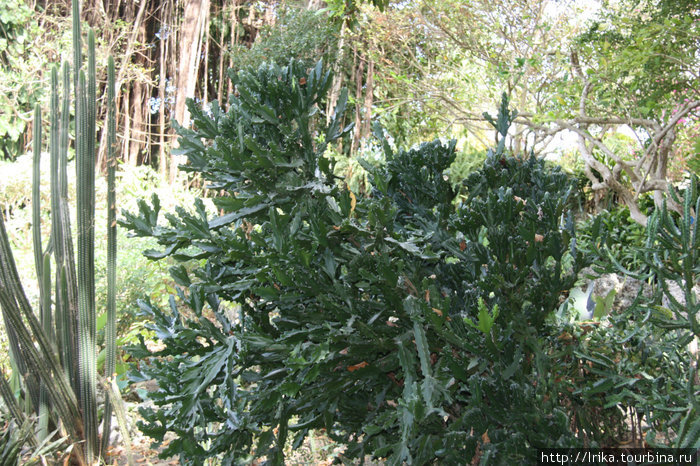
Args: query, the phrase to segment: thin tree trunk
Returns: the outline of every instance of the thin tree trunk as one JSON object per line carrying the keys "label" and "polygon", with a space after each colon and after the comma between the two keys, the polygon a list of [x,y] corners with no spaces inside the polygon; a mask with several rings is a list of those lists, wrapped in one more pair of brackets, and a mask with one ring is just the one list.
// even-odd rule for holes
{"label": "thin tree trunk", "polygon": [[362,126],[362,131],[359,138],[363,138],[370,134],[372,112],[373,100],[373,84],[374,66],[374,62],[370,57],[368,64],[367,76],[366,80],[364,105],[365,111],[364,120]]}
{"label": "thin tree trunk", "polygon": [[[130,34],[126,49],[123,55],[119,70],[115,80],[115,92],[118,94],[121,88],[124,74],[133,51],[135,41],[139,32],[143,18],[147,1],[143,0],[142,1],[135,19],[131,34]],[[102,131],[101,133],[97,159],[97,166],[101,171],[104,164],[106,149],[106,131]],[[126,141],[125,149],[128,149],[128,137]],[[124,107],[128,112],[128,105]],[[119,3],[116,10],[119,11]],[[123,154],[127,154],[126,150]]]}
{"label": "thin tree trunk", "polygon": [[[233,68],[233,54],[238,43],[238,36],[239,18],[238,20],[239,3],[238,5],[239,0],[232,0],[231,23],[231,50],[229,56],[229,68]],[[232,94],[233,90],[233,83],[229,78],[228,83],[228,95]]]}
{"label": "thin tree trunk", "polygon": [[[158,96],[159,102],[158,128],[159,136],[159,172],[162,179],[165,179],[167,175],[167,158],[165,148],[165,109],[166,105],[165,100],[165,94],[167,74],[167,67],[165,58],[168,52],[169,36],[165,38],[161,36],[160,45],[159,74]],[[164,7],[165,11],[161,15],[161,25],[169,25],[171,3],[168,1]]]}
{"label": "thin tree trunk", "polygon": [[224,41],[225,37],[225,29],[222,27],[221,31],[220,44],[218,66],[218,80],[217,99],[219,103],[222,108],[224,107],[223,98],[224,89],[225,83],[224,79],[225,73],[225,45]]}
{"label": "thin tree trunk", "polygon": [[266,7],[264,18],[264,24],[272,26],[274,26],[275,22],[275,9],[276,3],[274,2],[269,2]]}
{"label": "thin tree trunk", "polygon": [[[668,157],[676,137],[675,131],[671,130],[667,134],[660,142],[656,159],[657,163],[655,169],[654,178],[660,180],[667,180]],[[670,196],[666,196],[659,190],[655,190],[653,195],[656,207],[660,209],[663,205],[664,200],[666,200],[668,207],[673,210],[680,212],[681,208]]]}
{"label": "thin tree trunk", "polygon": [[128,152],[125,154],[128,158],[128,164],[134,166],[138,166],[138,157],[143,141],[142,137],[145,133],[143,126],[144,119],[143,116],[144,102],[143,98],[144,92],[144,84],[136,80],[132,89],[133,98],[133,102],[129,111],[132,114],[131,131],[134,135],[130,141]]}
{"label": "thin tree trunk", "polygon": [[342,63],[345,57],[345,39],[347,34],[345,21],[342,23],[339,38],[337,56],[336,60],[333,66],[333,79],[327,107],[327,123],[329,123],[339,97],[343,81],[342,70]]}
{"label": "thin tree trunk", "polygon": [[130,91],[126,91],[123,95],[124,95],[123,103],[124,127],[124,136],[122,150],[122,154],[126,157],[128,153],[130,145],[130,126],[131,122],[130,113]]}
{"label": "thin tree trunk", "polygon": [[209,70],[209,50],[210,44],[209,11],[207,11],[204,20],[204,26],[202,29],[202,34],[204,42],[204,62],[203,79],[202,102],[205,103],[209,101],[208,92],[208,86],[209,78],[208,74]]}
{"label": "thin tree trunk", "polygon": [[362,117],[361,119],[362,109],[362,86],[364,70],[364,58],[360,56],[359,60],[360,62],[357,71],[357,76],[355,94],[355,125],[353,139],[350,153],[352,154],[357,150],[360,138],[361,127]]}

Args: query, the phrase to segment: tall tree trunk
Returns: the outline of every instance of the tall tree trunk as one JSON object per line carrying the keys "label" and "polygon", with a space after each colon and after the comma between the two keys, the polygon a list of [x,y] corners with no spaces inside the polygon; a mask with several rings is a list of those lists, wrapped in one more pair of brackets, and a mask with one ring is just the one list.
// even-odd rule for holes
{"label": "tall tree trunk", "polygon": [[[242,22],[239,17],[240,10],[242,6],[241,0],[232,0],[231,5],[231,32],[230,45],[229,62],[228,68],[234,68],[233,58],[236,48],[239,43],[239,29]],[[231,80],[227,78],[228,86],[228,90],[227,95],[230,95],[233,91],[233,84]]]}
{"label": "tall tree trunk", "polygon": [[[166,179],[168,172],[166,149],[166,139],[165,135],[166,129],[165,123],[166,97],[166,82],[168,74],[166,59],[170,42],[170,37],[165,37],[161,34],[160,46],[158,96],[159,101],[158,118],[159,148],[158,161],[158,167],[161,178]],[[164,5],[164,10],[161,16],[161,32],[165,27],[169,27],[171,23],[171,18],[172,4],[170,0]]]}
{"label": "tall tree trunk", "polygon": [[[184,0],[184,14],[179,33],[179,60],[177,78],[177,90],[174,119],[182,126],[188,126],[190,117],[189,113],[186,107],[186,98],[194,96],[196,81],[198,73],[202,34],[210,4],[209,0]],[[170,171],[170,182],[174,181],[177,174],[177,166],[184,161],[182,156],[172,156]]]}
{"label": "tall tree trunk", "polygon": [[275,16],[276,2],[272,1],[267,4],[265,12],[263,24],[267,25],[274,26],[275,22]]}
{"label": "tall tree trunk", "polygon": [[209,15],[208,13],[205,19],[205,24],[203,29],[204,43],[204,62],[203,79],[202,102],[208,102],[209,100],[208,92],[209,74],[209,56],[210,40]]}
{"label": "tall tree trunk", "polygon": [[144,131],[144,110],[145,104],[144,100],[145,86],[142,82],[136,81],[133,86],[132,91],[132,104],[129,110],[132,116],[131,131],[133,135],[130,141],[128,151],[126,154],[129,166],[138,166],[138,157],[146,135],[146,131]]}
{"label": "tall tree trunk", "polygon": [[131,123],[130,112],[130,93],[128,90],[124,93],[123,104],[124,126],[124,136],[122,150],[122,154],[128,154],[129,149],[130,145],[130,127]]}
{"label": "tall tree trunk", "polygon": [[[225,37],[225,29],[222,25],[221,34],[219,42],[220,44],[218,66],[218,80],[217,99],[221,107],[224,108],[223,96],[224,92],[225,82],[225,58],[226,54]],[[225,14],[225,10],[221,13],[223,18]],[[232,29],[231,33],[235,32]],[[225,8],[225,2],[223,7]]]}
{"label": "tall tree trunk", "polygon": [[[126,50],[123,56],[115,82],[115,91],[118,94],[122,86],[127,65],[129,63],[137,36],[141,28],[144,16],[146,4],[149,2],[142,0],[139,10],[133,22],[132,30],[128,40]],[[101,134],[97,160],[97,167],[101,170],[105,165],[106,143],[106,131],[102,131]],[[126,137],[123,154],[127,154],[128,144],[128,139]],[[118,13],[120,5],[118,1],[113,9]],[[127,104],[124,107],[125,111],[129,111],[128,100],[128,96],[126,100]],[[126,123],[129,121],[127,116]],[[126,4],[128,9],[129,3]]]}

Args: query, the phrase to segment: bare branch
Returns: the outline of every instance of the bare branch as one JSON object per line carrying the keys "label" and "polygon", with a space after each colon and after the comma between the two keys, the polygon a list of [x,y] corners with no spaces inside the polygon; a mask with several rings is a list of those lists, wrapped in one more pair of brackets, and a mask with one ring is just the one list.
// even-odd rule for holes
{"label": "bare branch", "polygon": [[635,126],[640,126],[652,128],[659,128],[658,123],[652,120],[639,118],[629,118],[607,117],[600,117],[578,116],[573,119],[577,123],[583,124],[606,125],[618,125],[625,124]]}

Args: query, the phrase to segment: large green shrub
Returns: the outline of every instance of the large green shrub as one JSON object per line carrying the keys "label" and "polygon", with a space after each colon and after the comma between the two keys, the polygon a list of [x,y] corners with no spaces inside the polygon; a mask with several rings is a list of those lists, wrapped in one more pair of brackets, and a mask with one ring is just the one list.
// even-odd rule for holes
{"label": "large green shrub", "polygon": [[[266,66],[237,74],[230,109],[226,114],[214,103],[210,117],[190,102],[195,129],[179,128],[181,152],[190,158],[186,170],[201,174],[222,196],[213,199],[219,211],[211,213],[197,200],[192,211],[180,208],[159,224],[160,200],[140,203],[139,213],[125,213],[124,223],[136,236],[154,236],[163,249],[146,253],[151,258],[198,259],[202,265],[189,274],[180,265],[170,269],[180,288],[166,311],[146,300],[139,304],[164,346],[153,353],[143,343],[130,351],[141,360],[135,377],[157,380],[160,390],[150,395],[157,408],[143,410],[142,430],[158,441],[170,430],[178,435],[163,451],[164,456],[178,454],[186,464],[202,464],[205,458],[220,456],[225,464],[244,463],[252,457],[265,457],[273,464],[283,463],[285,445],[299,446],[311,429],[323,429],[334,441],[346,445],[343,458],[356,459],[371,455],[390,462],[462,464],[473,460],[524,461],[535,456],[534,446],[570,446],[582,444],[570,430],[564,402],[558,396],[551,352],[561,343],[551,315],[582,264],[573,239],[573,223],[565,208],[572,187],[566,175],[535,158],[522,159],[505,156],[502,144],[488,155],[485,165],[464,182],[465,201],[456,209],[453,199],[457,193],[443,175],[455,158],[453,143],[429,142],[409,151],[393,151],[379,128],[374,131],[384,149],[386,165],[368,165],[373,191],[360,198],[336,181],[325,148],[351,130],[339,126],[346,99],[344,94],[328,126],[320,104],[331,81],[319,65],[307,73],[297,62],[287,67]],[[504,138],[511,118],[506,100],[495,126]]]}

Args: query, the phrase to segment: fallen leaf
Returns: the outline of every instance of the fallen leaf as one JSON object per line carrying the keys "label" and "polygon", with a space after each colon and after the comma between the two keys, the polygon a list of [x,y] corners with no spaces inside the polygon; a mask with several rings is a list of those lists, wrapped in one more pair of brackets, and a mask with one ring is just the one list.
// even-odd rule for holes
{"label": "fallen leaf", "polygon": [[365,361],[363,361],[359,363],[354,365],[348,366],[348,371],[352,372],[363,368],[369,365],[370,364]]}
{"label": "fallen leaf", "polygon": [[558,336],[559,340],[563,340],[568,341],[572,340],[573,338],[571,334],[567,332],[564,332]]}

